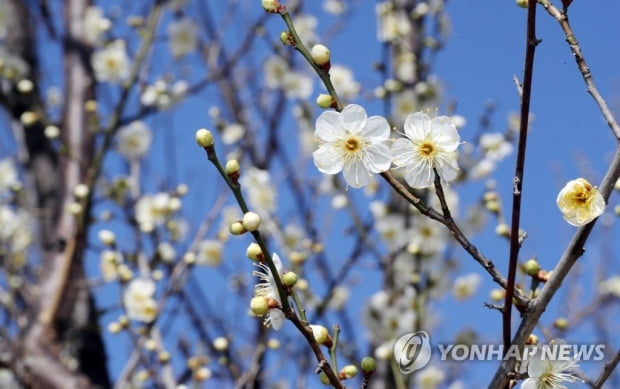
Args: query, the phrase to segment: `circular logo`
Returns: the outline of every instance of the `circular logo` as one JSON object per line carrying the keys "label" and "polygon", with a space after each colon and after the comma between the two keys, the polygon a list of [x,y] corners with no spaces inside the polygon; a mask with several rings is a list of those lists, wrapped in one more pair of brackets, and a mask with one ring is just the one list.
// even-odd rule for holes
{"label": "circular logo", "polygon": [[428,333],[424,331],[417,331],[417,332],[405,334],[398,339],[394,345],[393,351],[394,357],[399,366],[401,373],[406,374],[410,374],[426,366],[430,360],[431,356],[431,351],[430,338]]}

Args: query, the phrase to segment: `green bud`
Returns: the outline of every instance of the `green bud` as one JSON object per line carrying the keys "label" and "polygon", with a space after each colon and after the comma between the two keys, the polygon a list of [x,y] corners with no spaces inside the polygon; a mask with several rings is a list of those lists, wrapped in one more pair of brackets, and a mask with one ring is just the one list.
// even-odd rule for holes
{"label": "green bud", "polygon": [[292,287],[296,285],[298,279],[297,275],[293,272],[288,272],[284,273],[282,277],[283,284],[287,287]]}
{"label": "green bud", "polygon": [[256,243],[251,243],[248,247],[246,251],[246,254],[248,258],[254,261],[262,261],[263,259],[263,254],[262,250],[258,244]]}
{"label": "green bud", "polygon": [[340,370],[339,374],[339,378],[344,379],[350,379],[356,376],[358,372],[358,368],[354,365],[346,365]]}
{"label": "green bud", "polygon": [[326,109],[331,107],[334,101],[333,97],[329,94],[319,94],[316,100],[316,104],[321,108]]}
{"label": "green bud", "polygon": [[329,49],[325,46],[321,44],[317,44],[312,47],[311,51],[311,55],[316,64],[322,67],[328,65],[330,62],[331,54]]}
{"label": "green bud", "polygon": [[229,232],[233,235],[240,235],[246,232],[247,231],[242,222],[238,221],[232,223],[229,227]]}
{"label": "green bud", "polygon": [[365,375],[369,375],[373,373],[376,369],[376,361],[374,358],[370,357],[366,357],[364,358],[363,358],[360,365],[362,371]]}
{"label": "green bud", "polygon": [[263,316],[269,312],[269,301],[267,297],[261,296],[256,296],[251,299],[250,303],[250,307],[251,311],[254,315],[259,317]]}
{"label": "green bud", "polygon": [[563,331],[567,329],[569,325],[568,319],[564,317],[560,317],[556,319],[553,324],[555,328],[556,328]]}
{"label": "green bud", "polygon": [[539,264],[536,260],[535,258],[531,258],[523,264],[523,269],[525,273],[531,276],[537,276],[541,268]]}

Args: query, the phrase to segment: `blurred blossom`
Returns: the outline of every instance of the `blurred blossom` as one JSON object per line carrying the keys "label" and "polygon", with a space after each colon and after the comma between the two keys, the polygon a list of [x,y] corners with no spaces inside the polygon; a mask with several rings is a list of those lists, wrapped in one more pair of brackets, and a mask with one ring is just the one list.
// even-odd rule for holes
{"label": "blurred blossom", "polygon": [[381,42],[390,42],[394,41],[398,38],[403,37],[409,33],[411,29],[410,22],[406,14],[397,10],[391,3],[386,1],[377,4],[375,8],[378,20],[377,39]]}
{"label": "blurred blossom", "polygon": [[601,294],[607,294],[612,296],[616,298],[620,298],[620,276],[616,275],[607,279],[599,284],[599,290]]}
{"label": "blurred blossom", "polygon": [[126,53],[125,44],[124,40],[115,40],[103,48],[96,51],[92,54],[91,60],[97,81],[104,82],[120,82],[124,81],[129,77],[130,67],[130,61]]}
{"label": "blurred blossom", "polygon": [[223,245],[221,241],[209,239],[210,240],[204,240],[200,242],[197,249],[196,264],[200,265],[213,266],[217,266],[222,262],[222,257]]}
{"label": "blurred blossom", "polygon": [[268,87],[272,89],[276,89],[281,87],[285,76],[289,71],[289,67],[285,60],[281,56],[273,55],[266,60],[263,65],[264,69],[264,75],[265,83]]}
{"label": "blurred blossom", "polygon": [[123,157],[129,160],[138,160],[144,156],[149,150],[152,139],[152,135],[151,131],[145,123],[141,121],[134,121],[119,129],[117,136],[116,149]]}
{"label": "blurred blossom", "polygon": [[176,58],[182,57],[196,50],[198,42],[198,28],[189,18],[185,18],[171,22],[168,28],[169,38],[168,44],[172,55]]}
{"label": "blurred blossom", "polygon": [[394,119],[398,125],[402,125],[405,121],[406,117],[412,113],[420,110],[420,106],[417,95],[415,93],[412,89],[407,89],[399,93],[394,94],[392,109],[392,114]]}
{"label": "blurred blossom", "polygon": [[89,44],[96,45],[103,43],[104,34],[111,28],[111,21],[105,17],[103,11],[100,7],[92,6],[87,8],[85,13],[84,27],[85,29],[84,34],[84,38]]}
{"label": "blurred blossom", "polygon": [[442,370],[436,367],[431,365],[426,367],[418,372],[415,376],[416,388],[425,389],[437,389],[442,385],[446,378],[446,373]]}
{"label": "blurred blossom", "polygon": [[470,174],[471,179],[480,179],[485,178],[491,174],[495,170],[496,166],[495,161],[489,158],[483,158],[477,162],[475,166],[471,169]]}
{"label": "blurred blossom", "polygon": [[168,242],[160,242],[157,246],[157,254],[163,263],[171,263],[175,260],[176,252],[173,246]]}
{"label": "blurred blossom", "polygon": [[13,160],[10,158],[5,158],[0,161],[0,194],[11,189],[15,185],[19,183],[17,171],[14,164]]}
{"label": "blurred blossom", "polygon": [[399,54],[395,59],[395,74],[397,78],[401,81],[409,83],[413,83],[417,78],[417,66],[415,54],[407,51]]}
{"label": "blurred blossom", "polygon": [[245,191],[250,207],[256,209],[259,215],[264,218],[275,211],[276,207],[276,191],[271,179],[270,173],[266,170],[259,169],[254,167],[250,167],[241,175],[240,182]]}
{"label": "blurred blossom", "polygon": [[346,5],[343,0],[324,0],[323,5],[323,10],[328,13],[334,15],[339,15],[345,12],[346,9]]}
{"label": "blurred blossom", "polygon": [[103,250],[100,256],[100,270],[102,277],[104,281],[109,282],[114,280],[118,278],[118,267],[122,262],[122,258],[120,253],[116,251],[110,250]]}
{"label": "blurred blossom", "polygon": [[513,147],[511,143],[507,141],[504,135],[500,133],[485,133],[481,135],[479,140],[479,144],[486,157],[496,161],[500,161],[507,156],[512,152]]}
{"label": "blurred blossom", "polygon": [[[32,219],[29,213],[22,209],[14,210],[7,206],[0,203],[0,257],[2,254],[13,257],[14,262],[13,265],[18,266],[23,265],[24,255],[26,251],[32,242]],[[8,251],[2,252],[4,249],[8,249]]]}
{"label": "blurred blossom", "polygon": [[348,300],[350,296],[350,290],[346,287],[339,285],[332,290],[331,298],[328,304],[329,308],[338,311],[343,309]]}
{"label": "blurred blossom", "polygon": [[142,278],[138,278],[132,280],[126,288],[123,297],[123,303],[129,319],[145,322],[151,322],[156,318],[158,309],[154,296],[156,288],[155,283],[150,279]]}
{"label": "blurred blossom", "polygon": [[390,214],[377,219],[375,223],[375,228],[386,245],[388,249],[392,252],[403,248],[407,243],[408,234],[405,228],[405,220],[403,216],[399,214]]}
{"label": "blurred blossom", "polygon": [[163,224],[169,217],[173,213],[170,207],[171,201],[171,196],[167,193],[162,192],[152,195],[144,195],[137,200],[135,207],[135,216],[143,232],[145,227],[148,232],[155,227]]}
{"label": "blurred blossom", "polygon": [[[0,71],[0,76],[5,79],[15,83],[16,82],[26,77],[30,69],[28,63],[18,56],[14,54],[7,51],[3,45],[0,45],[0,58],[1,62]],[[5,87],[3,84],[3,88]]]}
{"label": "blurred blossom", "polygon": [[158,79],[152,84],[146,86],[140,98],[143,105],[149,107],[155,106],[159,109],[163,110],[169,108],[176,102],[186,95],[188,86],[186,80],[178,80],[171,85],[166,79]]}
{"label": "blurred blossom", "polygon": [[438,223],[426,217],[418,217],[408,234],[409,240],[408,249],[409,253],[430,256],[441,253],[444,249],[446,244],[447,234],[444,227]]}
{"label": "blurred blossom", "polygon": [[332,64],[330,71],[330,78],[339,96],[346,99],[353,99],[357,97],[361,88],[359,83],[354,78],[352,70],[348,67],[336,64]]}
{"label": "blurred blossom", "polygon": [[318,38],[316,34],[315,30],[318,24],[316,17],[309,15],[298,15],[294,17],[293,21],[296,31],[303,43],[307,47],[311,47],[318,42]]}
{"label": "blurred blossom", "polygon": [[245,128],[242,124],[236,123],[230,123],[223,128],[222,133],[222,142],[225,144],[233,144],[237,142],[242,139],[246,132]]}
{"label": "blurred blossom", "polygon": [[458,300],[464,300],[470,298],[476,291],[481,281],[481,276],[476,273],[470,273],[470,274],[456,278],[454,282],[453,289],[453,293],[454,297]]}
{"label": "blurred blossom", "polygon": [[309,98],[313,91],[313,79],[307,75],[303,74],[299,72],[287,72],[284,77],[282,81],[282,88],[287,98],[294,99],[300,99],[304,100]]}

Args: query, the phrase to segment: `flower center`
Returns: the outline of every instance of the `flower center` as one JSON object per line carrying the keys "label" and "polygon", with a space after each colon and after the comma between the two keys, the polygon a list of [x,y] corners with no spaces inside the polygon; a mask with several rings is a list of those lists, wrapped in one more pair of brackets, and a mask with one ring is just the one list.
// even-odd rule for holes
{"label": "flower center", "polygon": [[581,204],[583,204],[587,203],[590,197],[590,194],[592,187],[591,185],[585,185],[585,184],[577,188],[577,189],[575,193],[575,201]]}
{"label": "flower center", "polygon": [[436,151],[435,147],[431,142],[427,141],[424,142],[419,145],[419,151],[423,156],[428,157],[432,156]]}
{"label": "flower center", "polygon": [[349,136],[345,141],[344,144],[344,148],[349,152],[354,152],[360,149],[360,140],[353,136]]}

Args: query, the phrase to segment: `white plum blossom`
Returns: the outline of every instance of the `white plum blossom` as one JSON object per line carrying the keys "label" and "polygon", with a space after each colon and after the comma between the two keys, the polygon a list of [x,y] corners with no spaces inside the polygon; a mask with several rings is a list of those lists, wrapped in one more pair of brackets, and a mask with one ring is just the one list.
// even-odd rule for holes
{"label": "white plum blossom", "polygon": [[236,123],[231,123],[227,125],[222,129],[222,142],[228,145],[233,144],[237,142],[242,139],[246,132],[245,128],[242,124]]}
{"label": "white plum blossom", "polygon": [[145,278],[136,278],[131,281],[125,290],[123,297],[123,303],[129,319],[145,322],[151,322],[156,318],[158,310],[157,303],[154,298],[156,286],[153,280]]}
{"label": "white plum blossom", "polygon": [[440,369],[435,366],[428,366],[416,373],[415,380],[416,384],[416,388],[425,389],[434,389],[439,388],[441,384],[445,381],[446,377],[444,370]]}
{"label": "white plum blossom", "polygon": [[111,27],[111,21],[105,17],[102,8],[95,6],[91,6],[86,9],[84,17],[84,39],[89,43],[94,45],[102,43],[104,35]]}
{"label": "white plum blossom", "polygon": [[154,106],[162,110],[169,108],[186,94],[188,87],[187,81],[181,80],[176,81],[171,85],[169,81],[164,79],[158,79],[152,84],[146,86],[140,98],[141,103],[145,106],[150,107]]}
{"label": "white plum blossom", "polygon": [[117,251],[109,250],[105,250],[101,252],[100,261],[100,270],[102,277],[104,281],[109,282],[114,280],[118,278],[118,267],[122,262],[122,258],[121,254]]}
{"label": "white plum blossom", "polygon": [[318,42],[318,38],[316,34],[315,30],[318,24],[316,17],[309,15],[298,15],[294,18],[293,22],[298,35],[303,43],[308,47],[312,46]]}
{"label": "white plum blossom", "polygon": [[116,149],[122,156],[129,160],[137,160],[143,157],[148,151],[150,147],[152,139],[152,133],[148,126],[143,121],[134,121],[125,126],[120,128],[117,134],[117,138]]}
{"label": "white plum blossom", "polygon": [[578,379],[572,372],[578,365],[574,359],[560,358],[555,359],[549,357],[550,354],[561,356],[563,353],[555,352],[544,352],[542,347],[559,347],[564,341],[560,341],[552,340],[549,345],[539,346],[536,350],[535,354],[529,359],[527,370],[529,377],[521,383],[521,389],[567,389],[563,382],[576,382]]}
{"label": "white plum blossom", "polygon": [[556,200],[557,205],[566,221],[573,226],[582,226],[592,221],[603,213],[606,205],[603,197],[596,187],[591,185],[585,178],[578,178],[568,182],[559,193]]}
{"label": "white plum blossom", "polygon": [[170,216],[174,211],[172,207],[173,202],[171,196],[167,193],[161,192],[153,195],[145,195],[139,198],[135,206],[135,217],[142,231],[149,232],[155,227],[163,224]]}
{"label": "white plum blossom", "polygon": [[304,100],[309,98],[313,91],[313,79],[307,75],[299,72],[294,72],[288,71],[284,76],[282,83],[282,88],[284,92],[286,97],[290,99],[300,99]]}
{"label": "white plum blossom", "polygon": [[281,87],[283,80],[285,76],[289,71],[289,67],[285,60],[279,56],[274,55],[268,58],[264,63],[264,77],[266,86],[272,89],[276,89]]}
{"label": "white plum blossom", "polygon": [[615,275],[599,283],[599,291],[601,294],[610,295],[616,298],[620,298],[620,275]]}
{"label": "white plum blossom", "polygon": [[105,82],[120,82],[124,81],[129,77],[130,67],[130,61],[126,53],[125,41],[121,40],[115,40],[107,45],[107,46],[94,52],[91,58],[92,65],[95,73],[95,77],[98,81]]}
{"label": "white plum blossom", "polygon": [[168,30],[169,36],[169,40],[168,42],[171,53],[176,58],[182,57],[190,53],[196,49],[198,42],[198,27],[189,18],[184,18],[170,23]]}
{"label": "white plum blossom", "polygon": [[[285,317],[283,312],[280,308],[282,307],[282,302],[280,298],[274,276],[267,265],[263,263],[253,263],[261,269],[261,271],[257,270],[253,272],[254,276],[258,277],[261,282],[255,285],[255,296],[274,300],[278,303],[278,308],[271,308],[264,323],[267,326],[271,326],[275,331],[279,330],[285,321]],[[277,253],[273,253],[272,258],[275,266],[278,272],[277,277],[281,277],[283,265]]]}
{"label": "white plum blossom", "polygon": [[241,186],[245,189],[248,201],[252,209],[256,209],[258,214],[262,217],[266,219],[268,215],[276,210],[276,192],[274,184],[273,185],[269,171],[260,169],[255,167],[250,167],[241,175],[240,182]]}
{"label": "white plum blossom", "polygon": [[393,160],[395,166],[404,168],[404,178],[411,187],[420,189],[432,186],[435,178],[434,170],[436,170],[442,182],[446,183],[454,179],[458,174],[457,154],[456,150],[460,143],[460,137],[454,125],[448,116],[439,116],[432,118],[421,111],[408,116],[405,121],[404,128],[406,138],[398,138],[392,146]]}
{"label": "white plum blossom", "polygon": [[385,118],[378,116],[367,117],[365,109],[358,105],[353,104],[346,106],[342,112],[326,111],[321,114],[317,120],[315,134],[320,143],[318,149],[313,154],[314,162],[320,172],[327,174],[336,174],[342,171],[347,184],[355,188],[359,188],[368,185],[373,173],[379,173],[388,170],[391,164],[390,152],[387,142],[391,128]]}
{"label": "white plum blossom", "polygon": [[411,29],[411,25],[407,17],[407,15],[394,7],[391,2],[385,1],[377,4],[375,10],[378,18],[377,39],[381,42],[388,42],[393,41],[408,34]]}
{"label": "white plum blossom", "polygon": [[342,0],[325,0],[323,3],[323,10],[328,13],[334,15],[339,15],[343,13],[346,9],[346,3]]}

